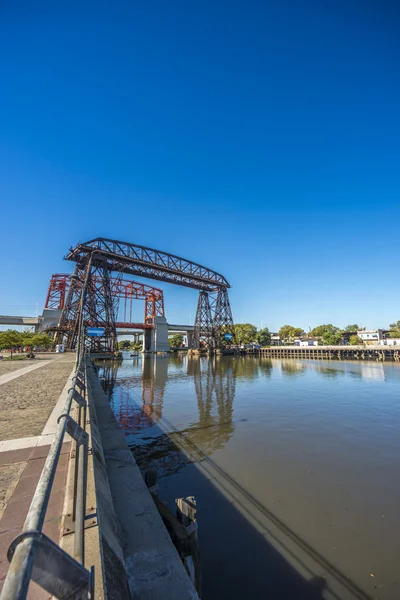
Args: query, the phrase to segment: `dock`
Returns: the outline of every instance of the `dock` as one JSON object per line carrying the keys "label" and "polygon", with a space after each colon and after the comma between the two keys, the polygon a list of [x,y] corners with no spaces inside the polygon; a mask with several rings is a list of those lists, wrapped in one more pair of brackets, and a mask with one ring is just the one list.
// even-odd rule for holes
{"label": "dock", "polygon": [[341,345],[337,346],[277,346],[265,347],[258,349],[250,349],[246,351],[249,354],[258,354],[265,357],[274,358],[311,359],[328,360],[355,360],[378,361],[400,361],[400,347],[393,346],[373,345],[369,346],[355,345]]}

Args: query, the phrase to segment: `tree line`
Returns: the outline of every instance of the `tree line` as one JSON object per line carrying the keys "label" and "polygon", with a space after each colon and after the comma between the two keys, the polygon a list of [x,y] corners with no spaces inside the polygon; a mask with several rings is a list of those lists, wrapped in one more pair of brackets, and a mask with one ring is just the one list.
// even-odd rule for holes
{"label": "tree line", "polygon": [[118,349],[121,350],[133,350],[137,351],[142,349],[142,344],[141,342],[137,342],[126,340],[122,340],[118,342]]}
{"label": "tree line", "polygon": [[[331,324],[323,324],[312,329],[306,336],[318,338],[319,342],[325,345],[335,345],[339,344],[344,332],[355,332],[348,340],[350,344],[362,344],[362,340],[358,336],[356,332],[362,329],[358,324],[351,324],[342,329]],[[257,327],[249,323],[244,324],[235,324],[235,331],[237,340],[239,345],[244,345],[254,343],[258,343],[265,347],[271,345],[271,333],[268,328],[257,329]],[[296,327],[291,325],[283,325],[278,332],[281,342],[286,343],[292,343],[300,337],[306,335],[305,331],[300,327]],[[398,321],[400,331],[400,320],[399,323]]]}
{"label": "tree line", "polygon": [[[135,343],[135,342],[127,340],[123,340],[118,343],[118,348],[121,350],[135,350],[137,351],[142,349],[142,343],[140,342]],[[172,348],[181,348],[183,344],[184,338],[183,334],[178,333],[168,337],[169,346]]]}
{"label": "tree line", "polygon": [[46,333],[37,333],[27,330],[20,332],[16,330],[10,329],[4,331],[0,331],[0,350],[10,350],[12,359],[13,351],[25,348],[33,349],[38,347],[47,349],[53,345],[53,339]]}
{"label": "tree line", "polygon": [[[53,340],[47,333],[37,333],[27,330],[21,332],[11,329],[0,332],[0,350],[10,350],[12,358],[12,351],[27,347],[31,349],[39,347],[47,349],[53,345]],[[365,329],[357,324],[349,324],[343,329],[331,324],[324,324],[315,327],[306,336],[318,338],[319,342],[325,345],[335,345],[339,344],[344,333],[355,332],[349,338],[349,343],[354,345],[363,343],[356,332]],[[241,345],[256,343],[264,347],[271,345],[271,333],[267,327],[259,329],[254,325],[249,323],[234,324],[237,343]],[[307,334],[302,328],[289,325],[283,325],[278,332],[280,339],[283,343],[292,343],[300,337]],[[118,345],[120,350],[140,350],[142,346],[141,342],[136,343],[126,340],[121,340]],[[169,338],[170,347],[181,347],[183,342],[183,334],[175,334]],[[400,338],[400,319],[399,321],[390,324],[390,338]]]}
{"label": "tree line", "polygon": [[[315,327],[307,333],[301,327],[297,327],[290,325],[283,325],[278,332],[281,342],[286,343],[292,343],[297,339],[303,336],[318,338],[319,343],[326,345],[336,345],[340,343],[345,333],[353,333],[349,337],[349,344],[354,345],[363,344],[362,339],[357,335],[357,331],[362,331],[366,329],[357,324],[349,324],[344,329],[330,324],[323,324]],[[258,330],[256,326],[248,323],[244,324],[236,324],[235,329],[237,340],[240,345],[245,344],[258,343],[263,346],[267,346],[271,344],[271,334],[268,328]],[[400,338],[400,320],[389,325],[391,330],[389,336],[393,338]]]}
{"label": "tree line", "polygon": [[[344,333],[349,333],[354,332],[349,339],[349,343],[353,345],[362,344],[362,341],[359,337],[356,332],[362,329],[358,324],[349,324],[343,329],[340,328],[331,324],[325,324],[314,327],[309,333],[308,336],[318,338],[319,342],[325,345],[338,345],[342,339]],[[300,328],[293,327],[289,325],[284,325],[279,331],[280,340],[292,342],[297,338],[305,335],[305,331]]]}

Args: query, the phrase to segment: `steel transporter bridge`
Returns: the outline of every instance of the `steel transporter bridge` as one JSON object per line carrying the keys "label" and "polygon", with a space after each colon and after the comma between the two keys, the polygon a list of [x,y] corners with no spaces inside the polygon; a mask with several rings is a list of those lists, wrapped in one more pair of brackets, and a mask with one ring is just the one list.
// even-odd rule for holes
{"label": "steel transporter bridge", "polygon": [[[63,285],[62,313],[58,325],[55,329],[55,343],[65,343],[66,349],[75,350],[80,339],[90,352],[108,353],[117,351],[117,328],[119,324],[117,318],[120,299],[128,296],[146,299],[144,329],[152,329],[157,321],[165,320],[163,295],[161,290],[122,278],[124,274],[142,277],[199,290],[199,295],[191,348],[204,348],[211,352],[235,343],[235,334],[228,292],[230,285],[223,275],[203,266],[178,256],[139,245],[105,238],[97,238],[71,247],[65,259],[76,263],[74,272],[67,281],[60,279],[48,293],[60,294]],[[94,338],[87,335],[86,331],[89,326],[101,327],[104,331],[104,336]]]}

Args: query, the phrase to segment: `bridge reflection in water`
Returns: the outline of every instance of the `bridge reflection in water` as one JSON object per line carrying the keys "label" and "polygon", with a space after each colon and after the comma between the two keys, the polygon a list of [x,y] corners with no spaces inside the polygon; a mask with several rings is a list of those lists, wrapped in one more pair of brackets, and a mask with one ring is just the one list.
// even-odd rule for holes
{"label": "bridge reflection in water", "polygon": [[[184,465],[197,459],[199,452],[207,455],[223,447],[230,438],[234,430],[233,416],[233,405],[235,394],[235,380],[242,361],[200,358],[189,358],[185,354],[167,357],[136,359],[132,362],[125,361],[119,368],[108,365],[100,369],[100,376],[105,378],[105,386],[115,415],[127,438],[128,444],[134,448],[135,457],[140,467],[146,469],[155,462],[160,477],[176,472]],[[172,386],[184,379],[188,387],[193,385],[197,399],[197,414],[190,413],[190,422],[186,422],[183,428],[176,429],[163,414],[164,397],[167,384]],[[183,411],[186,409],[182,400]]]}
{"label": "bridge reflection in water", "polygon": [[[184,464],[201,459],[201,455],[210,455],[216,450],[222,449],[234,432],[233,405],[235,396],[236,378],[255,379],[261,372],[268,376],[272,369],[272,360],[264,358],[249,360],[245,357],[215,357],[211,360],[205,357],[191,357],[179,354],[166,357],[153,357],[126,360],[121,364],[103,362],[98,374],[103,380],[103,386],[108,394],[114,413],[127,439],[128,444],[134,449],[135,457],[140,467],[145,470],[155,462],[160,477],[179,470]],[[197,415],[190,411],[189,419],[179,428],[174,427],[163,412],[165,389],[183,380],[187,389],[193,394],[193,386],[197,400]],[[182,398],[182,411],[187,410],[187,402]]]}
{"label": "bridge reflection in water", "polygon": [[[354,410],[359,433],[357,439],[368,466],[367,486],[370,494],[380,486],[370,487],[371,472],[376,479],[384,469],[376,452],[371,453],[369,444],[364,444],[364,432],[369,429],[369,411],[358,409],[359,404],[368,407],[376,393],[369,381],[395,383],[400,380],[399,365],[388,365],[269,359],[265,357],[190,357],[178,354],[167,357],[130,359],[114,370],[109,365],[99,371],[110,379],[105,387],[115,414],[141,469],[156,468],[159,478],[160,498],[172,507],[176,497],[193,494],[197,497],[203,576],[203,597],[209,600],[241,597],[246,594],[256,598],[293,598],[304,600],[331,598],[338,600],[372,600],[369,576],[364,576],[364,564],[375,564],[383,548],[375,551],[373,527],[365,528],[365,522],[373,522],[375,504],[357,500],[357,477],[361,454],[354,456],[354,471],[348,447],[354,448],[354,432],[348,440],[348,428],[337,428],[338,418]],[[383,457],[392,450],[386,430],[381,442]],[[357,540],[360,535],[369,537],[371,543],[362,545],[363,556]],[[365,403],[354,403],[355,384],[357,394],[365,394]],[[345,529],[342,521],[351,513],[351,528]],[[380,468],[369,468],[376,454]],[[386,579],[394,576],[394,569],[387,568]],[[384,600],[392,600],[391,592],[379,596]],[[353,582],[347,574],[351,567],[355,573]],[[376,416],[372,420],[376,437]],[[335,549],[339,544],[342,550],[339,556]],[[391,388],[378,388],[388,394]],[[381,514],[390,513],[387,505]]]}

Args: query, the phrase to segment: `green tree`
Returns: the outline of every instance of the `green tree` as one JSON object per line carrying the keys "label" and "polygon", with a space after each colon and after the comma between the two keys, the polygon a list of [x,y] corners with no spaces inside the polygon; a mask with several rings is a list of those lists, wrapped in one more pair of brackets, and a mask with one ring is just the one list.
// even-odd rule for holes
{"label": "green tree", "polygon": [[336,345],[340,344],[342,337],[340,330],[336,332],[331,331],[327,331],[321,336],[321,340],[324,346],[325,345]]}
{"label": "green tree", "polygon": [[121,340],[118,344],[118,349],[121,350],[129,350],[131,347],[131,342],[128,340]]}
{"label": "green tree", "polygon": [[11,356],[11,360],[12,358],[13,350],[22,346],[23,344],[23,334],[15,330],[9,329],[0,333],[0,348],[10,350]]}
{"label": "green tree", "polygon": [[30,347],[34,345],[33,343],[33,339],[36,334],[34,332],[26,330],[25,329],[22,333],[22,342],[23,346],[25,346]]}
{"label": "green tree", "polygon": [[300,328],[289,325],[285,325],[280,328],[280,329],[278,333],[281,340],[285,342],[287,341],[292,342],[297,338],[302,335],[304,334],[304,330]]}
{"label": "green tree", "polygon": [[169,338],[169,346],[173,348],[183,347],[182,346],[184,337],[183,334],[177,333]]}
{"label": "green tree", "polygon": [[244,345],[249,344],[256,341],[257,335],[257,328],[253,325],[249,323],[243,324],[234,324],[235,330],[236,340],[239,345]]}
{"label": "green tree", "polygon": [[400,321],[397,321],[397,322],[390,324],[390,329],[392,330],[389,334],[391,338],[400,338]]}
{"label": "green tree", "polygon": [[358,324],[355,324],[351,325],[347,325],[344,329],[343,331],[348,332],[352,332],[356,331],[361,330],[360,326]]}
{"label": "green tree", "polygon": [[53,345],[53,341],[51,337],[46,333],[38,333],[33,335],[31,339],[31,345],[35,347],[42,347],[47,349]]}
{"label": "green tree", "polygon": [[264,347],[269,346],[270,346],[271,342],[271,334],[268,328],[264,328],[260,330],[257,333],[256,339],[258,343],[259,344]]}
{"label": "green tree", "polygon": [[357,335],[351,335],[349,341],[350,345],[362,345],[363,343],[362,339]]}
{"label": "green tree", "polygon": [[337,334],[340,330],[341,329],[331,324],[325,324],[316,327],[310,331],[312,336],[321,338],[326,334]]}

